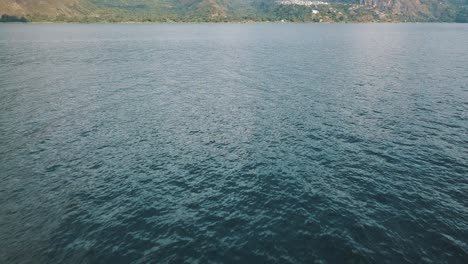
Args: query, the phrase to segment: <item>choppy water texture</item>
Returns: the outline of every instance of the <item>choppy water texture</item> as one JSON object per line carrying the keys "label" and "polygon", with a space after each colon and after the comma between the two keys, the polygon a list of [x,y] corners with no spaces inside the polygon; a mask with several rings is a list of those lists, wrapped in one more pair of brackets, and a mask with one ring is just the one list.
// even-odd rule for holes
{"label": "choppy water texture", "polygon": [[424,263],[468,263],[468,25],[411,24],[391,25],[310,25],[276,24],[243,25],[0,25],[0,263]]}

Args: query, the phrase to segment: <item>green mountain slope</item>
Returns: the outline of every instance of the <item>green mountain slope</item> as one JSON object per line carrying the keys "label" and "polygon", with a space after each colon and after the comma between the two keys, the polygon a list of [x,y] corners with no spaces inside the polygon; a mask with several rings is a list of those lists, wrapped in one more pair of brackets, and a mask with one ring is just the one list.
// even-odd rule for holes
{"label": "green mountain slope", "polygon": [[385,21],[427,21],[468,22],[468,0],[329,0],[327,4],[320,3],[309,0],[0,0],[0,15],[4,15],[3,20],[10,20],[15,17],[24,17],[30,21],[76,21],[80,22],[163,21],[197,22],[204,21],[278,21],[282,20],[289,21],[360,22]]}

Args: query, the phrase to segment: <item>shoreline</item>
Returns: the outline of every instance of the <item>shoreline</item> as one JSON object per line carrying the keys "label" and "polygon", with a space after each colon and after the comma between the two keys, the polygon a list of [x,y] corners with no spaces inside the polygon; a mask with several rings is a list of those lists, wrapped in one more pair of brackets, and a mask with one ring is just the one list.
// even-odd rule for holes
{"label": "shoreline", "polygon": [[312,22],[314,21],[306,22],[280,21],[225,21],[185,22],[140,22],[132,21],[110,22],[106,21],[98,22],[60,21],[29,21],[27,22],[0,22],[0,25],[5,24],[36,24],[34,25],[43,24],[74,24],[87,25],[85,24],[94,25],[116,24],[129,25],[158,25],[181,24],[188,24],[186,25],[195,24],[334,24],[338,25],[353,24],[468,24],[463,22],[450,22],[436,21],[432,22],[424,21],[387,21],[383,22],[379,21],[359,22],[360,21],[338,22],[331,21],[323,22]]}

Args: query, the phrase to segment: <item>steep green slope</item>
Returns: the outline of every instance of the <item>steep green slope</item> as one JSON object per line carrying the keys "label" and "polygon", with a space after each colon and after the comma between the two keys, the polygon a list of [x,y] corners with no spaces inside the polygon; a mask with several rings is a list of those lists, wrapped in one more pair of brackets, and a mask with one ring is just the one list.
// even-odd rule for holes
{"label": "steep green slope", "polygon": [[90,22],[108,22],[131,21],[143,22],[150,21],[175,21],[186,22],[209,21],[305,21],[345,22],[402,21],[425,21],[468,22],[468,0],[329,0],[329,5],[318,4],[306,5],[310,0],[247,0],[0,0],[0,15],[9,15],[2,20],[11,20],[11,16],[23,17],[31,21],[67,21]]}

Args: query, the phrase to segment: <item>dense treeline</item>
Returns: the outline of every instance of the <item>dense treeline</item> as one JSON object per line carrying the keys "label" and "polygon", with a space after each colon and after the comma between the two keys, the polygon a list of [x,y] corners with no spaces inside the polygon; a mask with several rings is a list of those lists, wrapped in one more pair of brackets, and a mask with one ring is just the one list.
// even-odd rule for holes
{"label": "dense treeline", "polygon": [[468,7],[462,7],[457,13],[455,18],[455,22],[460,23],[468,23]]}
{"label": "dense treeline", "polygon": [[22,17],[7,15],[1,15],[0,18],[0,22],[28,22],[26,18]]}

